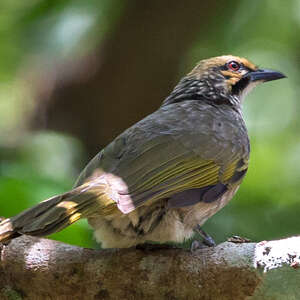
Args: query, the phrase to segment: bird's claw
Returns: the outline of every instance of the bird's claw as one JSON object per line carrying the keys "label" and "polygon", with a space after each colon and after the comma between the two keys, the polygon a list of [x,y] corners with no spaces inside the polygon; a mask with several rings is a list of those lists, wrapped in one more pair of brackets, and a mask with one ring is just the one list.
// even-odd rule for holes
{"label": "bird's claw", "polygon": [[212,247],[216,246],[216,244],[212,237],[207,234],[201,227],[200,225],[197,225],[195,229],[194,230],[201,236],[203,240],[202,241],[196,240],[193,241],[190,248],[191,252],[193,252],[199,249],[201,249],[207,247]]}

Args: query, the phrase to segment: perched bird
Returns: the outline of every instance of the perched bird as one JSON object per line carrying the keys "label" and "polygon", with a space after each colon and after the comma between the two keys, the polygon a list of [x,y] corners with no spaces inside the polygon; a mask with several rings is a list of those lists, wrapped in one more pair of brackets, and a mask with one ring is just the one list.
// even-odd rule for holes
{"label": "perched bird", "polygon": [[247,172],[250,148],[248,136],[241,109],[242,100],[250,90],[260,83],[286,77],[282,73],[259,68],[244,58],[227,55],[203,60],[185,77],[181,80],[172,92],[163,102],[159,109],[125,131],[93,158],[80,175],[74,188],[64,194],[52,197],[23,212],[0,223],[0,242],[6,242],[15,237],[24,234],[38,236],[44,236],[63,229],[81,218],[87,218],[94,231],[95,238],[105,248],[109,247],[118,248],[129,247],[148,242],[182,242],[192,236],[194,231],[219,210],[234,196]]}

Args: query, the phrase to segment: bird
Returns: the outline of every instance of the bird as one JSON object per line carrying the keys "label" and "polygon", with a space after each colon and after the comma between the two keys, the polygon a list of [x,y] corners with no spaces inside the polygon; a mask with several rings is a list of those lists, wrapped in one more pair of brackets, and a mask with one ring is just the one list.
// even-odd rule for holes
{"label": "bird", "polygon": [[236,193],[248,169],[250,145],[247,129],[242,115],[242,104],[245,97],[253,88],[261,83],[284,78],[284,74],[278,71],[260,68],[245,58],[231,55],[225,55],[201,60],[192,71],[182,78],[158,109],[120,134],[91,160],[80,174],[72,190],[43,201],[17,215],[3,220],[0,224],[0,243],[6,243],[19,235],[45,236],[61,230],[82,218],[86,218],[93,229],[95,239],[104,248],[126,248],[151,243],[165,244],[172,243],[181,243],[193,237],[196,231],[200,232],[207,244],[214,245],[214,241],[201,229],[204,223],[227,204]]}

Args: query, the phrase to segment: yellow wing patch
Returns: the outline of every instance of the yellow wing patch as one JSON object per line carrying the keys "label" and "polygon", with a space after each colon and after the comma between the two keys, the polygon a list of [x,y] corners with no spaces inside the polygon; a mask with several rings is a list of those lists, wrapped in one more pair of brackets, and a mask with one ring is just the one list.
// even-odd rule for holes
{"label": "yellow wing patch", "polygon": [[130,196],[132,197],[135,207],[137,207],[148,201],[152,202],[160,199],[165,198],[188,189],[200,188],[216,184],[220,182],[226,183],[234,175],[238,160],[236,160],[228,165],[224,170],[212,160],[206,161],[200,160],[198,157],[193,159],[178,163],[170,166],[138,185],[134,185],[134,189],[130,189]]}
{"label": "yellow wing patch", "polygon": [[[129,192],[120,194],[123,201],[129,201],[131,207],[130,211],[142,205],[149,205],[158,200],[169,197],[173,195],[189,189],[202,188],[208,186],[215,185],[220,182],[225,184],[228,183],[237,170],[239,159],[237,159],[227,165],[225,168],[220,166],[212,160],[204,161],[196,157],[182,159],[182,156],[169,161],[159,168],[155,167],[147,172],[127,187]],[[84,203],[81,202],[76,208],[78,213],[82,213],[86,216],[91,216],[95,211],[103,215],[110,215],[118,212],[117,203],[109,196],[112,195],[109,186],[96,185],[94,180],[93,187],[89,186],[88,191],[94,197],[96,206],[90,211],[89,207],[86,208]],[[87,187],[90,184],[86,183]]]}

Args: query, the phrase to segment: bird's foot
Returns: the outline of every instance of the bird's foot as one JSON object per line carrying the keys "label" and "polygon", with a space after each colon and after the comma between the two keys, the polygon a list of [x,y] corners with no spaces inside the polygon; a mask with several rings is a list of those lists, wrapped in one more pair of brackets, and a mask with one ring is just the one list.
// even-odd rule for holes
{"label": "bird's foot", "polygon": [[158,244],[145,243],[141,244],[135,245],[136,249],[146,251],[151,251],[167,249],[180,249],[180,248],[174,245],[166,244]]}
{"label": "bird's foot", "polygon": [[237,243],[249,243],[252,241],[249,239],[244,237],[240,237],[240,236],[235,235],[227,239],[228,242]]}
{"label": "bird's foot", "polygon": [[207,245],[202,242],[204,241],[194,240],[191,245],[190,247],[190,251],[192,252],[196,252],[194,251],[201,249],[209,247]]}
{"label": "bird's foot", "polygon": [[203,239],[203,241],[199,241],[197,240],[193,241],[191,247],[191,251],[193,252],[199,249],[201,249],[207,247],[212,247],[216,246],[216,244],[212,237],[207,234],[201,227],[200,225],[197,225],[195,229],[194,229]]}

